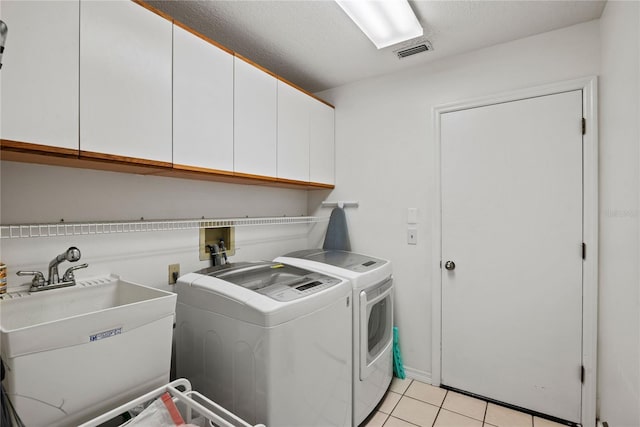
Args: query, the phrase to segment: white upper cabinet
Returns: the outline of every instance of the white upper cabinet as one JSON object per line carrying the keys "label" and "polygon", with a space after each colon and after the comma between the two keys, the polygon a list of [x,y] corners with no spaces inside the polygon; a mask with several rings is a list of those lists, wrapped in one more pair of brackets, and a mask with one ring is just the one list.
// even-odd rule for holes
{"label": "white upper cabinet", "polygon": [[309,147],[310,169],[310,182],[335,185],[335,161],[334,108],[331,107],[315,99],[311,99],[310,126],[309,132],[310,138]]}
{"label": "white upper cabinet", "polygon": [[277,111],[277,78],[235,56],[234,103],[234,172],[273,177],[276,177]]}
{"label": "white upper cabinet", "polygon": [[313,98],[284,82],[278,80],[278,110],[277,119],[278,123],[277,134],[277,177],[281,178],[309,182],[309,161],[310,109]]}
{"label": "white upper cabinet", "polygon": [[65,154],[70,157],[80,152],[80,157],[114,161],[114,166],[126,163],[206,171],[223,175],[247,175],[265,183],[288,180],[321,188],[334,184],[334,109],[265,70],[139,4],[129,0],[84,0],[46,1],[0,0],[0,16],[9,29],[0,77],[0,135],[3,149],[32,151],[41,154]]}
{"label": "white upper cabinet", "polygon": [[0,76],[1,126],[0,134],[3,139],[77,150],[78,146],[78,86],[79,36],[78,31],[79,1],[1,1],[0,6],[1,17],[8,27],[8,33]]}
{"label": "white upper cabinet", "polygon": [[228,171],[233,171],[233,102],[234,56],[180,27],[174,25],[173,86],[173,164]]}
{"label": "white upper cabinet", "polygon": [[[80,150],[162,162],[172,162],[172,23],[139,5],[130,1],[83,1],[81,2],[80,21]],[[55,38],[56,31],[52,31],[49,37]]]}

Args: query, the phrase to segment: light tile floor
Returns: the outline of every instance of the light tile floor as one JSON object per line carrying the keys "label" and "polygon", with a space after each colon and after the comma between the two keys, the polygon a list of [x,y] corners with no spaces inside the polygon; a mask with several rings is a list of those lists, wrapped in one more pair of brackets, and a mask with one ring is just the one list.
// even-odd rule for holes
{"label": "light tile floor", "polygon": [[359,427],[510,427],[566,427],[561,424],[503,407],[478,399],[429,385],[416,380],[394,378],[387,393],[375,414]]}

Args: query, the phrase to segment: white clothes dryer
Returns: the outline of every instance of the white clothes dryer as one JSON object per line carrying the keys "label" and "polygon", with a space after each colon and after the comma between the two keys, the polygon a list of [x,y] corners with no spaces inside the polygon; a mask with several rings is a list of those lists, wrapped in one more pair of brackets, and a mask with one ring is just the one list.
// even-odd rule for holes
{"label": "white clothes dryer", "polygon": [[275,262],[282,262],[308,269],[349,279],[353,288],[353,425],[357,426],[364,421],[379,403],[389,387],[393,373],[393,288],[392,269],[391,262],[373,257],[352,252],[332,250],[313,249],[295,252],[276,258]]}
{"label": "white clothes dryer", "polygon": [[352,418],[351,399],[351,285],[347,280],[275,262],[225,264],[184,275],[177,281],[176,340],[177,375],[189,379],[197,390],[251,424],[262,423],[270,427],[325,426],[350,426]]}

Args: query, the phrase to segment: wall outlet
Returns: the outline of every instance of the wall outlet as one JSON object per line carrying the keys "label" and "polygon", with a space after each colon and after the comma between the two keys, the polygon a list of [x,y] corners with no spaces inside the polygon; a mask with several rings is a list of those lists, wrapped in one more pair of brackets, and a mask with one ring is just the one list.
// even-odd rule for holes
{"label": "wall outlet", "polygon": [[175,284],[180,274],[180,264],[172,264],[168,266],[168,283],[171,284]]}
{"label": "wall outlet", "polygon": [[407,243],[410,245],[416,245],[417,243],[417,228],[413,227],[408,227],[407,232]]}

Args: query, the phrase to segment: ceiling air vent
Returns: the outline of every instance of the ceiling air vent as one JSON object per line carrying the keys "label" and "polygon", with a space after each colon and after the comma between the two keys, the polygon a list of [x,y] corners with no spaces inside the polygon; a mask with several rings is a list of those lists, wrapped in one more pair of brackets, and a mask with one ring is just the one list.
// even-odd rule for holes
{"label": "ceiling air vent", "polygon": [[419,53],[433,50],[431,43],[425,39],[421,39],[423,40],[418,40],[409,45],[406,45],[399,49],[394,51],[399,59],[402,59]]}

